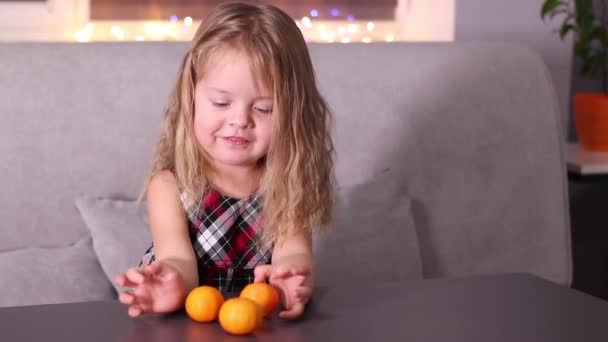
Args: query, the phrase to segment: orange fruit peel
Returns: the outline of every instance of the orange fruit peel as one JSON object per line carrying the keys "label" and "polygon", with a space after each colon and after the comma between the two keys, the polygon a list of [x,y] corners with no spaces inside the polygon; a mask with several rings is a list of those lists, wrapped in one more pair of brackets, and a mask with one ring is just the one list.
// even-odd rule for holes
{"label": "orange fruit peel", "polygon": [[234,335],[247,335],[252,333],[259,327],[261,326],[263,314],[261,307],[257,303],[250,299],[246,298],[237,297],[225,301],[220,310],[219,315],[219,322],[223,329],[227,332]]}
{"label": "orange fruit peel", "polygon": [[258,304],[261,308],[263,312],[263,316],[266,317],[273,313],[277,309],[279,305],[279,294],[277,290],[272,286],[266,283],[257,282],[259,283],[251,283],[244,287],[240,294],[240,298],[247,298],[252,300]]}
{"label": "orange fruit peel", "polygon": [[218,317],[220,309],[224,303],[224,299],[219,290],[214,287],[208,286],[200,286],[193,289],[188,295],[185,302],[185,310],[189,317],[194,321],[206,323],[215,321]]}

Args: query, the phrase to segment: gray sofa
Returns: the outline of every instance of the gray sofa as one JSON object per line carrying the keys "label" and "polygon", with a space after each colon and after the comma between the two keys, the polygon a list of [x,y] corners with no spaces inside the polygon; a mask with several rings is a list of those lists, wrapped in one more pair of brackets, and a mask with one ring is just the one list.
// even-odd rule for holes
{"label": "gray sofa", "polygon": [[[319,266],[319,282],[338,287],[349,281],[442,277],[511,272],[529,272],[566,287],[571,284],[572,271],[566,183],[557,100],[545,66],[536,54],[525,48],[503,44],[434,44],[310,44],[319,85],[335,114],[334,138],[337,150],[338,204],[336,208],[336,229],[332,235],[316,237],[315,252]],[[122,268],[135,264],[150,241],[146,226],[145,205],[136,208],[132,201],[139,193],[158,136],[162,112],[187,43],[131,43],[45,44],[5,43],[0,46],[0,168],[1,172],[0,227],[0,306],[115,299],[115,290],[108,279]]]}

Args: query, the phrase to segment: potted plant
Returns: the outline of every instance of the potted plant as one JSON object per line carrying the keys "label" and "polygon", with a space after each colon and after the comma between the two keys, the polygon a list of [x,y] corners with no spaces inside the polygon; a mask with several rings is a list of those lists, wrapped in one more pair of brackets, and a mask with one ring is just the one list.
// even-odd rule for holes
{"label": "potted plant", "polygon": [[[558,15],[564,18],[558,30],[559,35],[562,40],[570,33],[575,34],[574,56],[580,60],[581,64],[580,72],[582,76],[596,78],[601,77],[602,85],[602,93],[575,93],[574,98],[574,121],[578,138],[583,149],[595,151],[608,151],[608,67],[607,63],[608,51],[608,33],[606,29],[608,22],[608,0],[545,0],[541,9],[541,17],[543,21],[547,18],[552,19]],[[594,14],[594,1],[598,14]]]}

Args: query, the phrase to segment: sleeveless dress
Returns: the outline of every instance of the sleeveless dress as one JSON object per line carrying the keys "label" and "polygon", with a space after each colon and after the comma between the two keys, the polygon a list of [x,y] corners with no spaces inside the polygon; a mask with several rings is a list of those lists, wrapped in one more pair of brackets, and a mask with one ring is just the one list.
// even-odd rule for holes
{"label": "sleeveless dress", "polygon": [[[259,238],[262,227],[262,219],[261,196],[258,190],[245,199],[238,199],[225,196],[213,188],[209,186],[199,200],[189,201],[184,193],[180,196],[187,215],[190,239],[197,259],[199,285],[208,285],[213,286],[224,292],[238,291],[254,280],[253,269],[258,265],[271,263],[271,259],[273,244],[262,244]],[[145,253],[139,265],[148,265],[155,260],[153,244]]]}

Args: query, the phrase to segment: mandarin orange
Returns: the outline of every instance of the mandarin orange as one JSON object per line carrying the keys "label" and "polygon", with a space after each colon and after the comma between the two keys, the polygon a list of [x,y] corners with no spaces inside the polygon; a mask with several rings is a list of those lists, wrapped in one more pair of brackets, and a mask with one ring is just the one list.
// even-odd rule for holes
{"label": "mandarin orange", "polygon": [[251,299],[238,297],[227,300],[222,306],[219,313],[219,322],[223,329],[229,333],[236,335],[246,335],[251,333],[261,325],[263,315],[261,307]]}
{"label": "mandarin orange", "polygon": [[276,310],[279,304],[279,295],[276,289],[272,286],[266,283],[262,283],[261,282],[248,284],[241,292],[240,297],[244,298],[248,298],[254,301],[259,304],[262,309],[264,317],[268,316]]}
{"label": "mandarin orange", "polygon": [[200,322],[211,322],[216,320],[218,316],[221,307],[224,302],[224,298],[218,289],[210,286],[201,286],[193,289],[186,298],[185,309],[189,317],[195,321]]}

